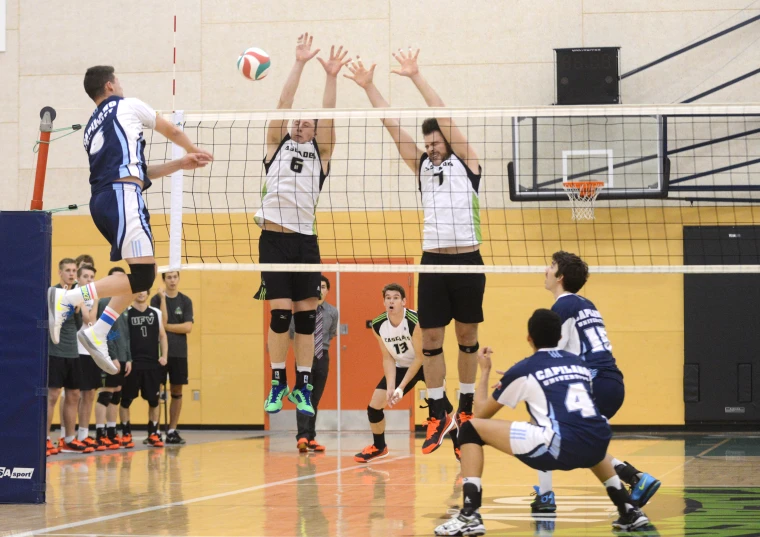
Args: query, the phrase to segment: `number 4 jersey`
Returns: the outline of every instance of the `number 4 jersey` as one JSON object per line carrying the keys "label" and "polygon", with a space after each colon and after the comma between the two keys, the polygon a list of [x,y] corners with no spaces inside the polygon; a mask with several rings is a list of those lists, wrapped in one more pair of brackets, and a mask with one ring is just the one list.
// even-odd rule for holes
{"label": "number 4 jersey", "polygon": [[612,354],[612,347],[608,338],[604,322],[601,315],[591,301],[581,296],[570,293],[565,293],[557,298],[552,310],[560,316],[562,323],[562,339],[557,347],[580,357],[592,369],[592,373],[595,377],[597,370],[609,370],[618,371],[615,360]]}
{"label": "number 4 jersey", "polygon": [[396,327],[391,323],[386,311],[372,321],[372,328],[382,340],[390,355],[395,359],[397,368],[409,368],[415,359],[415,353],[412,342],[412,336],[418,323],[417,312],[405,308],[403,320]]}
{"label": "number 4 jersey", "polygon": [[532,466],[530,459],[548,458],[557,461],[542,469],[569,469],[593,466],[603,458],[611,435],[611,428],[595,406],[591,396],[591,372],[577,356],[558,349],[539,349],[536,353],[512,366],[504,375],[492,395],[498,403],[514,408],[521,402],[525,402],[529,413],[536,425],[544,429],[545,444],[537,448],[534,452],[521,455],[521,460]]}
{"label": "number 4 jersey", "polygon": [[253,216],[256,223],[260,225],[266,220],[298,233],[315,236],[315,212],[318,198],[328,173],[323,172],[319,151],[316,139],[305,143],[295,142],[287,133],[269,162],[264,161],[266,177],[262,192],[262,208]]}

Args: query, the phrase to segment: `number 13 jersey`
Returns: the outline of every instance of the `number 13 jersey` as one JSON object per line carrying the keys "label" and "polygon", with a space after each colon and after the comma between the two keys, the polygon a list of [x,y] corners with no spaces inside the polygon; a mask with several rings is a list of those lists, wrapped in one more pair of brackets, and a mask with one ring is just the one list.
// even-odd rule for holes
{"label": "number 13 jersey", "polygon": [[398,326],[393,326],[390,321],[386,312],[375,318],[372,322],[373,329],[383,341],[388,352],[396,360],[396,366],[400,368],[409,368],[415,359],[415,353],[412,341],[412,335],[418,323],[418,319],[417,312],[405,308],[404,312],[404,316],[401,322]]}
{"label": "number 13 jersey", "polygon": [[608,338],[605,325],[601,315],[594,304],[590,300],[570,292],[559,296],[551,309],[560,316],[562,323],[562,338],[558,344],[559,348],[578,356],[587,363],[588,367],[592,368],[592,373],[595,377],[598,370],[618,370],[616,362],[612,354],[612,346]]}
{"label": "number 13 jersey", "polygon": [[255,222],[261,227],[266,220],[298,233],[309,235],[316,235],[316,219],[315,212],[318,198],[327,175],[323,170],[316,139],[303,143],[295,142],[288,133],[283,139],[270,161],[264,160],[266,177],[262,192],[262,207],[254,216]]}

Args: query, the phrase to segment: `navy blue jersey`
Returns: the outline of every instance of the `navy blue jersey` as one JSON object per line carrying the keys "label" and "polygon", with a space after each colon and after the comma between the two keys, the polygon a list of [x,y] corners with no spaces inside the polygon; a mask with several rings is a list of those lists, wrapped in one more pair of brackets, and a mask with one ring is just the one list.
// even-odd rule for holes
{"label": "navy blue jersey", "polygon": [[576,355],[557,349],[540,349],[536,353],[512,366],[504,375],[492,396],[499,403],[513,408],[523,400],[535,424],[553,432],[553,436],[547,436],[547,446],[530,456],[539,457],[547,453],[555,459],[568,458],[566,467],[583,467],[582,463],[573,466],[573,457],[577,458],[585,448],[579,448],[580,443],[592,446],[598,445],[605,448],[611,436],[611,431],[607,421],[596,408],[591,396],[592,373]]}
{"label": "navy blue jersey", "polygon": [[551,309],[560,316],[562,323],[562,339],[557,347],[580,357],[592,370],[595,377],[597,370],[617,370],[616,362],[612,354],[612,346],[608,338],[604,322],[601,315],[591,301],[581,296],[567,292],[559,297]]}
{"label": "navy blue jersey", "polygon": [[137,99],[119,97],[114,95],[104,100],[93,113],[84,132],[83,145],[89,156],[91,190],[93,195],[104,190],[117,179],[128,177],[135,177],[143,181],[143,191],[152,184],[147,175],[147,166],[144,154],[145,141],[143,135],[143,128],[155,128],[156,112],[146,104]]}

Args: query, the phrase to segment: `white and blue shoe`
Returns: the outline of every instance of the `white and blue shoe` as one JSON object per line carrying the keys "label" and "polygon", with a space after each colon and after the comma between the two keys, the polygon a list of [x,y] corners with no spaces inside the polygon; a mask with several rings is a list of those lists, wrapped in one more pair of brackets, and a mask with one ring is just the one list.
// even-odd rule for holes
{"label": "white and blue shoe", "polygon": [[631,485],[630,495],[631,499],[638,508],[645,506],[661,486],[661,482],[657,479],[647,473],[643,473],[635,485]]}
{"label": "white and blue shoe", "polygon": [[486,531],[480,514],[476,511],[466,515],[463,511],[459,511],[448,521],[435,528],[435,535],[440,536],[480,536],[485,535]]}

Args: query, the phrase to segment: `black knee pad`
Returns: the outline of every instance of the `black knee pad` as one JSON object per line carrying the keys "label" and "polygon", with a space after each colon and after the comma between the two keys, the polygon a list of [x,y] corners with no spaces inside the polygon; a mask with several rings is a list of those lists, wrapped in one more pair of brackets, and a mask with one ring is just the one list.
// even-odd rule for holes
{"label": "black knee pad", "polygon": [[316,320],[316,310],[309,310],[307,311],[303,311],[297,312],[293,315],[294,321],[295,332],[304,335],[313,334],[315,330]]}
{"label": "black knee pad", "polygon": [[470,420],[460,426],[458,433],[458,440],[460,445],[471,443],[481,446],[485,445],[485,443],[481,438]]}
{"label": "black knee pad", "polygon": [[112,392],[112,397],[110,403],[116,405],[120,403],[122,397],[121,395],[121,391],[117,391],[119,392]]}
{"label": "black knee pad", "polygon": [[271,311],[270,327],[274,333],[285,333],[289,331],[292,314],[291,310],[276,309]]}
{"label": "black knee pad", "polygon": [[150,408],[155,408],[159,406],[159,401],[156,397],[156,399],[147,401]]}
{"label": "black knee pad", "polygon": [[97,399],[97,403],[107,407],[112,401],[113,393],[108,391],[101,391],[98,395]]}
{"label": "black knee pad", "polygon": [[376,409],[369,406],[368,405],[367,410],[368,416],[370,423],[377,423],[381,422],[384,418],[384,411],[381,409]]}
{"label": "black knee pad", "polygon": [[476,342],[474,345],[470,346],[463,345],[459,344],[459,350],[465,353],[472,354],[470,353],[475,353],[478,351],[479,347],[479,342]]}
{"label": "black knee pad", "polygon": [[430,357],[439,355],[443,353],[443,349],[442,348],[438,348],[436,349],[423,349],[423,355],[426,356]]}
{"label": "black knee pad", "polygon": [[171,394],[171,398],[174,399],[178,399],[176,400],[182,399],[182,394]]}
{"label": "black knee pad", "polygon": [[156,268],[156,264],[130,264],[130,273],[128,277],[130,284],[132,293],[137,293],[150,290],[155,280]]}
{"label": "black knee pad", "polygon": [[125,397],[121,399],[121,408],[128,409],[131,405],[133,401],[133,399],[130,399]]}

